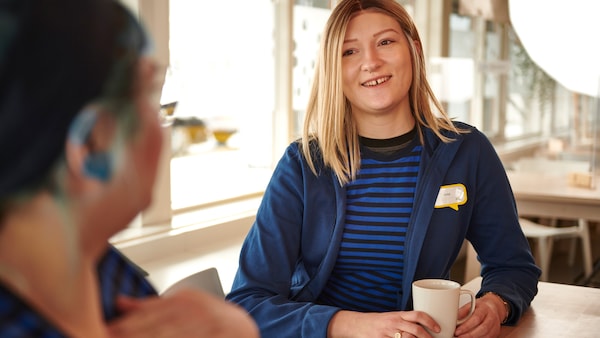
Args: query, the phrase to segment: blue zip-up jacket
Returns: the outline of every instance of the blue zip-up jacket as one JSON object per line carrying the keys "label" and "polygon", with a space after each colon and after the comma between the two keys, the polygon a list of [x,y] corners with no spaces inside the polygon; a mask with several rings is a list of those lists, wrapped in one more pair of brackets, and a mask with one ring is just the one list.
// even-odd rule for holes
{"label": "blue zip-up jacket", "polygon": [[[529,245],[519,226],[515,201],[504,168],[490,142],[481,132],[465,124],[457,123],[457,127],[471,131],[462,135],[447,134],[456,141],[444,143],[430,130],[424,129],[424,142],[412,214],[406,236],[401,310],[412,309],[411,281],[424,278],[449,278],[449,273],[465,239],[472,243],[482,264],[482,285],[479,295],[492,290],[510,302],[511,312],[508,324],[516,323],[537,293],[537,282],[541,272],[534,262]],[[277,165],[257,213],[256,220],[245,239],[240,255],[239,268],[227,298],[245,308],[257,322],[263,337],[326,337],[328,324],[332,316],[341,308],[315,304],[335,265],[345,223],[346,193],[331,170],[324,167],[322,161],[317,163],[318,175],[312,173],[297,143],[291,143]],[[448,206],[435,208],[440,186],[463,184],[467,194],[456,210]]]}

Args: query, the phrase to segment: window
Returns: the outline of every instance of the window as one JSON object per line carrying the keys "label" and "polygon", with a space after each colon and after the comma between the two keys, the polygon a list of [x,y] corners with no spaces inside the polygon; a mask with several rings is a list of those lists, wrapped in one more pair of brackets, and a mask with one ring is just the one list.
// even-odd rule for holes
{"label": "window", "polygon": [[[178,102],[174,115],[175,121],[172,132],[171,188],[172,206],[174,211],[200,205],[260,193],[265,187],[270,176],[273,159],[272,147],[276,65],[274,58],[274,9],[272,0],[191,1],[187,0],[170,0],[170,66],[168,70],[161,103]],[[231,133],[230,138],[217,141],[216,135]]]}
{"label": "window", "polygon": [[296,3],[293,8],[293,71],[292,75],[293,83],[293,91],[292,98],[294,115],[293,124],[293,136],[296,138],[300,137],[302,132],[305,109],[308,103],[315,66],[322,33],[330,13],[328,5],[329,1],[296,0]]}
{"label": "window", "polygon": [[[292,1],[250,0],[210,1],[168,0],[168,11],[160,11],[160,1],[143,2],[139,4],[147,19],[161,21],[161,13],[169,12],[168,54],[170,60],[161,99],[161,104],[178,103],[172,115],[170,175],[171,208],[174,213],[262,194],[276,162],[289,142],[298,137],[312,77],[321,32],[329,13],[330,1]],[[218,141],[216,135],[229,132],[229,138]]]}
{"label": "window", "polygon": [[472,62],[462,63],[464,70],[451,79],[445,81],[447,87],[452,87],[459,83],[461,88],[468,87],[468,79],[472,77],[471,98],[467,94],[458,96],[461,100],[446,102],[450,115],[474,125],[480,129],[496,143],[529,137],[547,136],[565,131],[569,125],[569,119],[565,117],[571,113],[572,100],[563,88],[537,66],[530,58],[509,23],[503,22],[496,22],[479,17],[458,14],[458,7],[454,5],[454,9],[450,15],[449,60],[456,64],[460,64],[460,60]]}

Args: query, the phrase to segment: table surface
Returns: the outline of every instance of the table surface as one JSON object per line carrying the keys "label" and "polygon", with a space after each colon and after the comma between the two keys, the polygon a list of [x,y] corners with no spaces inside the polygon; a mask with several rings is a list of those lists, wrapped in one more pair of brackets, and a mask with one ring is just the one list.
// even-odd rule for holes
{"label": "table surface", "polygon": [[[595,338],[600,337],[600,288],[595,288],[544,282],[538,282],[538,293],[531,305],[516,326],[503,326],[499,338],[533,338],[562,337]],[[463,288],[476,292],[480,289],[481,277],[477,277],[464,285]]]}
{"label": "table surface", "polygon": [[593,189],[572,186],[568,184],[567,177],[563,175],[541,173],[513,171],[506,171],[517,203],[518,211],[521,216],[535,216],[554,217],[566,219],[574,219],[583,218],[589,220],[600,221],[600,188],[598,185]]}
{"label": "table surface", "polygon": [[541,172],[528,172],[512,171],[508,170],[507,174],[515,195],[525,198],[535,198],[549,200],[558,200],[571,199],[575,200],[579,203],[586,203],[600,206],[600,187],[597,183],[594,189],[573,186],[568,184],[568,179],[565,175],[553,174],[548,174]]}

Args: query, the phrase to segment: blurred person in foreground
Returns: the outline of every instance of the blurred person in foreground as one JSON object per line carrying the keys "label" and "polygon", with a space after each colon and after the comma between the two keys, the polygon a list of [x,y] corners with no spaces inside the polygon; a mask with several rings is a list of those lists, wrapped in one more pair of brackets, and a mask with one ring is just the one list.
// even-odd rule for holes
{"label": "blurred person in foreground", "polygon": [[413,21],[403,7],[394,0],[341,0],[333,10],[324,31],[302,138],[289,146],[275,169],[252,227],[242,248],[238,271],[228,298],[245,307],[256,321],[263,337],[432,337],[427,331],[440,332],[437,324],[428,314],[412,310],[411,286],[413,281],[426,278],[447,278],[466,238],[474,245],[482,265],[482,281],[474,314],[455,330],[457,337],[494,337],[499,335],[501,325],[515,325],[536,294],[540,270],[535,264],[527,240],[520,229],[514,198],[502,164],[488,139],[474,127],[451,120],[435,97],[427,81],[421,41]]}
{"label": "blurred person in foreground", "polygon": [[257,329],[249,316],[239,307],[199,291],[186,290],[167,297],[160,297],[140,272],[109,243],[109,238],[124,228],[150,203],[162,142],[154,84],[156,66],[147,53],[150,41],[134,17],[118,2],[110,0],[1,0],[0,9],[0,337],[257,337]]}

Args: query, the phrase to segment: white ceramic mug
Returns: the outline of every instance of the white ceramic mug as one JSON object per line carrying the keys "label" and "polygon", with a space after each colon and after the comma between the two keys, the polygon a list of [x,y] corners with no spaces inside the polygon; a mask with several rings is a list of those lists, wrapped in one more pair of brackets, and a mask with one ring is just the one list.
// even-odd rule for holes
{"label": "white ceramic mug", "polygon": [[[414,310],[422,311],[428,314],[438,323],[441,328],[441,333],[429,332],[434,338],[452,338],[457,325],[462,323],[471,316],[475,308],[475,294],[469,290],[462,290],[460,284],[451,280],[439,279],[424,279],[412,282],[413,302],[413,306]],[[463,293],[470,296],[470,303],[471,307],[469,313],[463,318],[458,319],[458,313],[460,297]]]}

